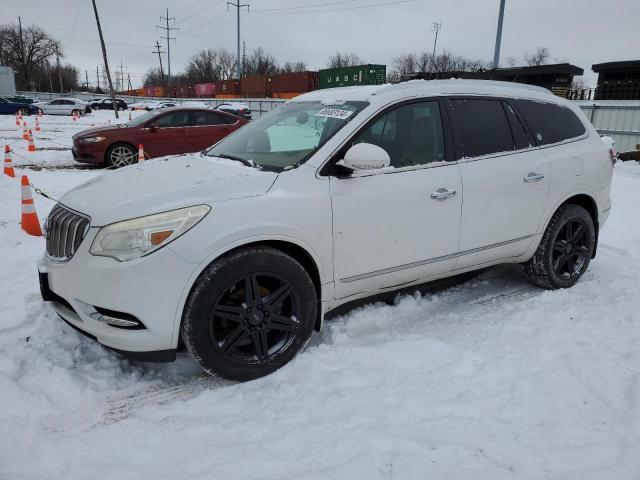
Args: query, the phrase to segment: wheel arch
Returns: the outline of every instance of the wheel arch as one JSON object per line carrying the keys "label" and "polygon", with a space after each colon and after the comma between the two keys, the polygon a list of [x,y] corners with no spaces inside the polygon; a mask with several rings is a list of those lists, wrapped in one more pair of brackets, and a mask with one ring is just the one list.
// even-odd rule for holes
{"label": "wheel arch", "polygon": [[177,313],[176,336],[174,342],[179,341],[179,331],[188,299],[192,292],[200,275],[206,270],[208,266],[215,262],[222,257],[241,249],[263,246],[273,248],[291,257],[300,263],[312,279],[316,291],[317,309],[314,330],[319,331],[321,327],[323,318],[322,295],[323,275],[320,268],[319,260],[308,248],[288,238],[269,238],[251,239],[249,238],[239,243],[235,242],[216,252],[213,256],[202,262],[192,277],[181,300]]}
{"label": "wheel arch", "polygon": [[561,207],[568,204],[574,204],[582,207],[589,213],[594,223],[596,239],[592,258],[595,258],[597,250],[599,234],[599,225],[598,208],[596,200],[590,195],[586,193],[578,193],[569,197],[556,206],[556,208],[551,212],[551,216]]}

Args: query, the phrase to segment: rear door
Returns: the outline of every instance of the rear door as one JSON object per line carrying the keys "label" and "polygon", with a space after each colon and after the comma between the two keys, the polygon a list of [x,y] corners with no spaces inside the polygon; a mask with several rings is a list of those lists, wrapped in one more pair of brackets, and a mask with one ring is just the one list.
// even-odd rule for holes
{"label": "rear door", "polygon": [[165,113],[155,118],[143,129],[141,136],[145,151],[150,157],[156,157],[193,151],[188,134],[190,122],[190,110],[177,110]]}
{"label": "rear door", "polygon": [[550,182],[550,163],[533,144],[523,123],[509,103],[500,99],[469,97],[450,99],[448,103],[453,126],[457,157],[459,162],[464,194],[463,198],[460,243],[460,255],[457,268],[513,257],[523,254],[529,246],[538,230],[547,201]]}
{"label": "rear door", "polygon": [[231,132],[231,128],[224,120],[223,115],[216,112],[203,110],[193,110],[191,116],[191,127],[189,131],[190,143],[193,147],[193,151],[199,151],[213,145],[226,136]]}

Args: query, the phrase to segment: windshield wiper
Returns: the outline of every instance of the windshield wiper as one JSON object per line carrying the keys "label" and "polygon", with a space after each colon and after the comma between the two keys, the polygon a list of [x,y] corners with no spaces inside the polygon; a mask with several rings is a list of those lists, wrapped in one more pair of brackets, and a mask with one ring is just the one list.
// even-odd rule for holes
{"label": "windshield wiper", "polygon": [[246,166],[250,167],[255,168],[255,164],[243,158],[236,156],[224,153],[220,154],[215,154],[214,156],[227,159],[238,161],[245,165]]}

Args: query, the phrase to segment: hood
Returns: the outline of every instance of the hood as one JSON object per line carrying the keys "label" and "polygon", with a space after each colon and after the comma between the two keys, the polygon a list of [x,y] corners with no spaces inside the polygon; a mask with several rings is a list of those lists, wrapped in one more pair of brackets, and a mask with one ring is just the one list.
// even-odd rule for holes
{"label": "hood", "polygon": [[89,128],[75,134],[72,138],[74,140],[87,136],[94,136],[102,133],[105,134],[113,133],[120,129],[129,126],[125,123],[121,124],[118,124],[101,126]]}
{"label": "hood", "polygon": [[102,226],[115,222],[169,210],[200,204],[212,205],[216,202],[261,195],[267,192],[277,177],[278,173],[261,171],[234,161],[203,156],[199,154],[191,154],[155,159],[120,169],[96,178],[77,187],[66,194],[60,199],[60,203],[72,209],[90,216],[92,226]]}

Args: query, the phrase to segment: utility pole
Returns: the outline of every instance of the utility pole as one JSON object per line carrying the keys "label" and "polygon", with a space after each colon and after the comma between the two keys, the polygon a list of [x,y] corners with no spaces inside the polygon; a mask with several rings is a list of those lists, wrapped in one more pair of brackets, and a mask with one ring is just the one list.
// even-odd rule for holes
{"label": "utility pole", "polygon": [[159,43],[156,39],[156,49],[153,53],[157,53],[159,60],[161,77],[163,86],[165,90],[165,94],[168,94],[168,87],[166,83],[163,69],[161,53],[165,52],[161,52]]}
{"label": "utility pole", "polygon": [[99,66],[97,66],[96,69],[97,87],[98,90],[100,90],[100,83],[99,70]]}
{"label": "utility pole", "polygon": [[241,67],[240,44],[241,39],[240,30],[240,12],[242,7],[247,7],[247,11],[249,11],[249,4],[241,4],[240,0],[236,0],[236,2],[227,1],[227,9],[231,5],[237,9],[237,58],[236,73],[237,79],[241,79]]}
{"label": "utility pole", "polygon": [[129,72],[127,75],[128,75],[128,86],[127,90],[130,92],[132,90],[132,86]]}
{"label": "utility pole", "polygon": [[501,43],[503,23],[505,4],[505,0],[500,0],[500,6],[496,37],[495,48],[494,52],[493,65],[493,69],[497,69],[499,66]]}
{"label": "utility pole", "polygon": [[115,98],[115,93],[113,89],[113,86],[109,69],[107,55],[98,13],[96,5],[96,0],[92,0],[93,7],[100,39],[102,51],[108,82],[115,118],[119,119],[117,106]]}
{"label": "utility pole", "polygon": [[441,30],[441,23],[437,22],[433,22],[432,26],[432,30],[435,34],[433,49],[432,58],[431,79],[435,73],[435,61],[436,49],[439,31]]}
{"label": "utility pole", "polygon": [[86,87],[87,92],[89,89],[89,87],[88,72],[89,71],[85,70]]}
{"label": "utility pole", "polygon": [[[165,21],[166,26],[156,26],[156,30],[158,28],[165,30],[166,36],[165,38],[167,43],[167,60],[168,72],[167,87],[166,89],[170,88],[171,80],[170,55],[170,41],[175,39],[175,37],[171,37],[170,34],[172,30],[179,30],[179,27],[170,27],[168,22],[172,21],[175,25],[175,17],[169,17],[168,7],[166,10],[166,16],[161,16],[160,19]],[[165,96],[169,96],[169,92],[165,92]]]}
{"label": "utility pole", "polygon": [[63,86],[62,73],[59,55],[59,50],[56,46],[56,53],[57,65],[59,77],[60,93],[63,94]]}
{"label": "utility pole", "polygon": [[243,43],[242,52],[242,64],[241,75],[245,75],[246,57],[246,44],[244,40],[243,39],[242,45]]}
{"label": "utility pole", "polygon": [[19,26],[19,34],[20,54],[20,58],[21,66],[23,71],[22,71],[25,83],[27,79],[26,72],[24,44],[22,29],[21,18],[22,17],[18,16]]}

